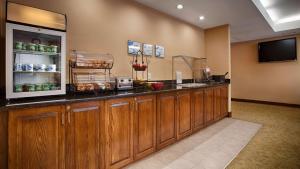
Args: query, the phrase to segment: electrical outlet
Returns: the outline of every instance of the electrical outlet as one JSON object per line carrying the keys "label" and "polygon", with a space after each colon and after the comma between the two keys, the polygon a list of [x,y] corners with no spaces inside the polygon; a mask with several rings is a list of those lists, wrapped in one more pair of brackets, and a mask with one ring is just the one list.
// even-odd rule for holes
{"label": "electrical outlet", "polygon": [[148,80],[151,80],[152,76],[151,78],[151,73],[148,73]]}

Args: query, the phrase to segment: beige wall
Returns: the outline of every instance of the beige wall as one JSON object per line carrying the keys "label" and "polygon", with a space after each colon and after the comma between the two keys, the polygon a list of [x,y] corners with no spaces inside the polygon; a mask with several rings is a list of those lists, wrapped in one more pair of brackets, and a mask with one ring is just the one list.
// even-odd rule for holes
{"label": "beige wall", "polygon": [[[210,68],[211,68],[212,74],[224,74],[227,72],[229,72],[228,76],[225,77],[229,78],[231,77],[231,59],[230,38],[230,26],[228,25],[225,25],[221,26],[205,30],[205,55],[207,58],[207,63]],[[231,112],[231,85],[229,85],[229,94],[228,101],[229,105],[228,107],[228,111]]]}
{"label": "beige wall", "polygon": [[113,70],[114,75],[131,75],[131,68],[129,64],[131,57],[127,55],[127,40],[133,40],[153,44],[158,44],[165,47],[166,55],[165,59],[161,59],[153,57],[151,59],[150,69],[152,79],[172,79],[171,66],[171,56],[181,54],[199,57],[204,57],[204,31],[199,28],[183,22],[161,13],[149,8],[128,0],[40,0],[13,0],[16,2],[39,8],[67,14],[68,20],[67,45],[67,51],[74,49],[95,52],[108,52],[114,55],[115,59],[115,64]]}
{"label": "beige wall", "polygon": [[298,34],[297,39],[298,51],[297,49],[298,56],[298,60],[290,62],[264,63],[259,63],[258,60],[257,44],[258,42],[270,40],[270,39],[240,43],[236,43],[231,45],[232,53],[232,97],[234,98],[249,99],[266,101],[286,103],[295,104],[300,104],[300,37]]}
{"label": "beige wall", "polygon": [[224,25],[222,26],[221,26],[205,30],[205,55],[208,59],[207,58],[207,62],[213,74],[224,74],[229,71],[229,77],[230,75],[230,29],[229,25]]}

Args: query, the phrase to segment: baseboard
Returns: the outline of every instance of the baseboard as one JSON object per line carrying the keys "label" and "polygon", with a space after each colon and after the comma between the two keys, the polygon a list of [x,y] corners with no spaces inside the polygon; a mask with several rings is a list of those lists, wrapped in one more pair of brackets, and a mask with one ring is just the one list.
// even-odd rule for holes
{"label": "baseboard", "polygon": [[232,116],[232,112],[228,112],[228,116],[227,117],[231,118]]}
{"label": "baseboard", "polygon": [[262,101],[258,100],[244,99],[235,98],[231,98],[232,101],[243,102],[255,103],[262,104],[273,105],[282,106],[293,107],[300,108],[300,104],[296,104],[282,103],[278,102]]}

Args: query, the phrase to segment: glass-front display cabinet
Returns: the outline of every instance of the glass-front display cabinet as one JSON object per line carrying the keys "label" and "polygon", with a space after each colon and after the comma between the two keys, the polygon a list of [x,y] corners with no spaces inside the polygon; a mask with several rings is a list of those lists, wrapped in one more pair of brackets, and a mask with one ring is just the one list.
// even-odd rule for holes
{"label": "glass-front display cabinet", "polygon": [[66,33],[62,31],[58,31],[49,29],[44,29],[36,27],[27,26],[19,24],[7,23],[6,26],[6,95],[7,99],[39,96],[66,94],[65,72],[66,48]]}

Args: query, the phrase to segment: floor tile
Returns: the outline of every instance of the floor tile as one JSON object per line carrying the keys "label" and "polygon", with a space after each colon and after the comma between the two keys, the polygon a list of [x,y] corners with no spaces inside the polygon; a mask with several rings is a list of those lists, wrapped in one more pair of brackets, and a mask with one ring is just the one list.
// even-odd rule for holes
{"label": "floor tile", "polygon": [[261,125],[254,123],[238,120],[226,118],[209,127],[198,132],[193,135],[182,140],[177,143],[170,146],[156,153],[145,159],[138,162],[127,167],[127,169],[220,169],[224,168],[229,164],[251,139],[259,129]]}

